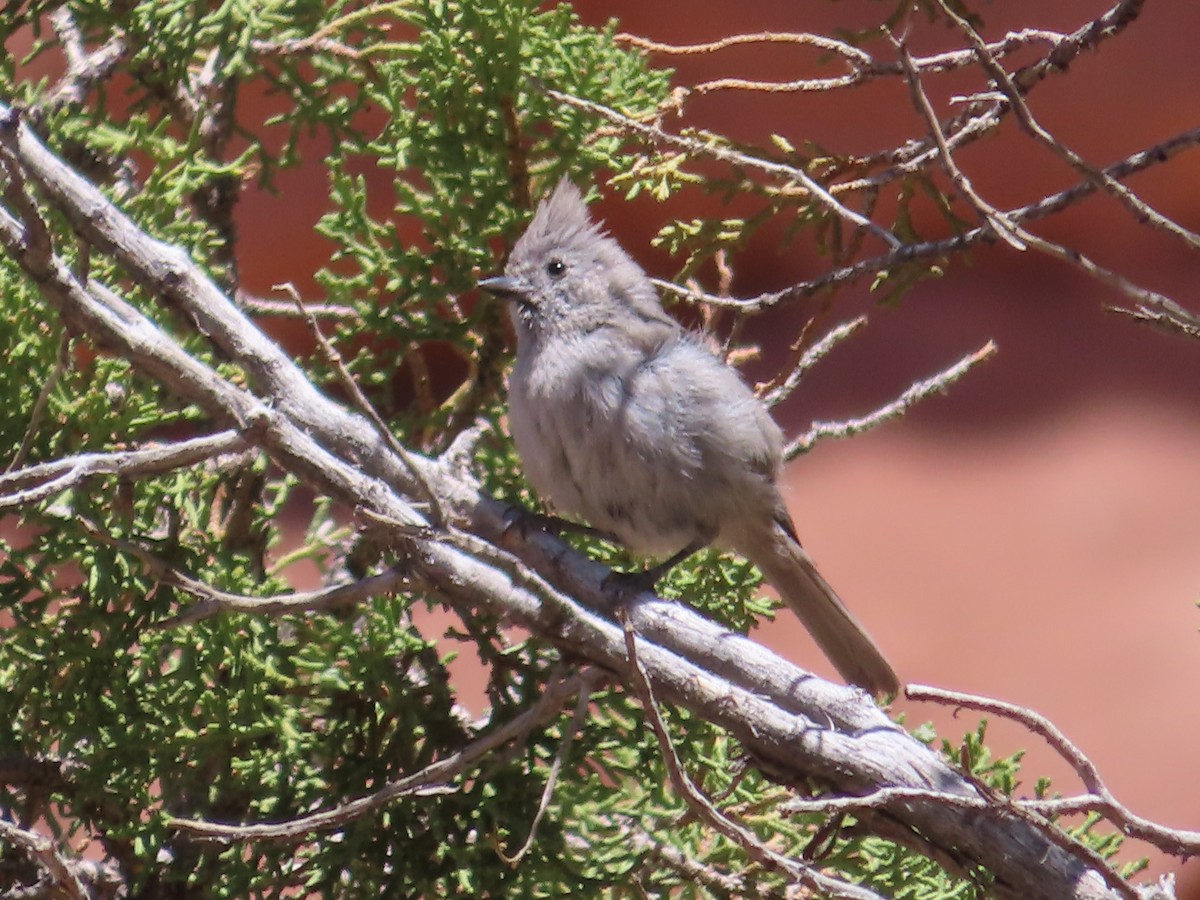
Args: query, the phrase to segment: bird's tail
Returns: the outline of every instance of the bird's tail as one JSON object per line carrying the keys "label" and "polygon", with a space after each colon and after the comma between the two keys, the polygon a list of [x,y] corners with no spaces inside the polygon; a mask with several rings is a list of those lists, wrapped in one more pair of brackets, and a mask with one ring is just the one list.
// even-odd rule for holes
{"label": "bird's tail", "polygon": [[797,615],[843,678],[876,696],[896,694],[900,687],[899,679],[872,639],[816,569],[811,559],[788,528],[775,522],[770,537],[743,548],[743,552],[759,567],[768,582],[774,586],[787,606]]}

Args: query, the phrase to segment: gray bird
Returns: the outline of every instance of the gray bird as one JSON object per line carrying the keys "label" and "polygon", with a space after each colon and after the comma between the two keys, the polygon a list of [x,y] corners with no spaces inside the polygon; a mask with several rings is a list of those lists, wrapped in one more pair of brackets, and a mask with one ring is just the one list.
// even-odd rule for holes
{"label": "gray bird", "polygon": [[484,279],[479,286],[509,301],[518,342],[515,366],[509,380],[509,426],[530,484],[559,514],[579,518],[612,535],[637,555],[669,559],[645,573],[652,582],[674,564],[710,543],[739,552],[756,564],[811,633],[844,678],[876,695],[897,693],[900,681],[875,644],[818,572],[799,540],[777,486],[782,462],[783,433],[738,374],[664,312],[652,283],[636,262],[590,218],[579,190],[565,178],[538,208],[529,227],[515,245],[503,276]]}

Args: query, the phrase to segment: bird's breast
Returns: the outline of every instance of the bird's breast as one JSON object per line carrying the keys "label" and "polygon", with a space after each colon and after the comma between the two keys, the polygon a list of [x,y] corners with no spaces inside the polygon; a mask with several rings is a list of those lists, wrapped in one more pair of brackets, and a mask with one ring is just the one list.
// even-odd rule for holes
{"label": "bird's breast", "polygon": [[662,416],[669,399],[649,356],[595,345],[588,352],[544,354],[518,361],[510,382],[510,429],[532,488],[561,514],[582,518],[597,528],[613,533],[630,549],[649,556],[669,555],[693,540],[702,527],[693,513],[694,503],[679,500],[679,494],[694,494],[701,486],[697,480],[699,459],[690,441]]}

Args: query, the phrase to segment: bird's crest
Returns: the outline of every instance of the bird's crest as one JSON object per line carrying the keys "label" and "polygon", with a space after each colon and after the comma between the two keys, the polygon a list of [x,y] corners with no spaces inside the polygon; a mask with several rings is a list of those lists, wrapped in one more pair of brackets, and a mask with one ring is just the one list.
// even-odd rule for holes
{"label": "bird's crest", "polygon": [[603,229],[591,219],[580,191],[565,175],[558,183],[550,195],[541,201],[527,230],[519,241],[513,253],[519,253],[522,246],[530,248],[552,245],[567,245],[604,239],[606,235]]}

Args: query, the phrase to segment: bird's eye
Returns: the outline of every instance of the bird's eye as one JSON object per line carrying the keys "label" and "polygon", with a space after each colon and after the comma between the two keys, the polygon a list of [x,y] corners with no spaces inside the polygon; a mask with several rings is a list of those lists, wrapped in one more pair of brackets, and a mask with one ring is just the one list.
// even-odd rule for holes
{"label": "bird's eye", "polygon": [[551,277],[558,278],[562,276],[566,270],[566,266],[560,259],[551,259],[546,266],[546,270]]}

